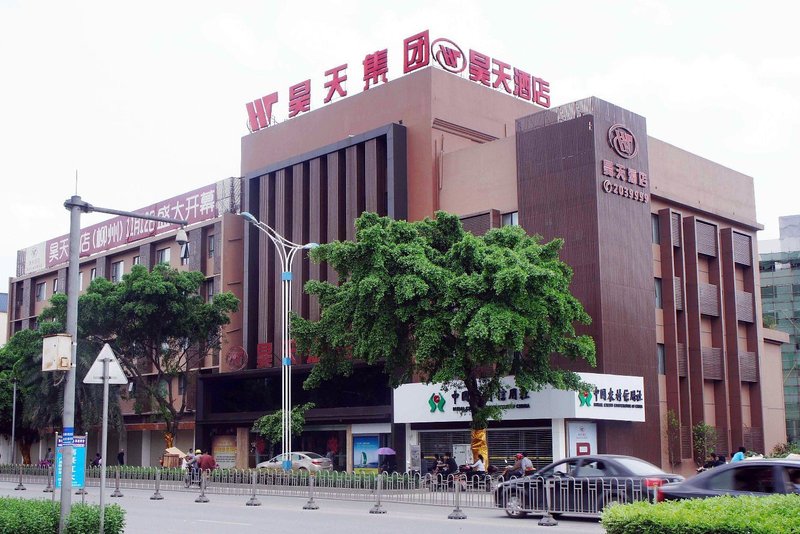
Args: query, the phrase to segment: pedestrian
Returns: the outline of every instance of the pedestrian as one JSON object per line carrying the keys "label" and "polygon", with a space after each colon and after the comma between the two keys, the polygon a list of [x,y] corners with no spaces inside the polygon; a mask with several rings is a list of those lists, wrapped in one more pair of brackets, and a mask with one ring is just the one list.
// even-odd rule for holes
{"label": "pedestrian", "polygon": [[125,465],[125,454],[124,449],[120,449],[120,450],[117,456],[118,464],[119,465],[121,466]]}
{"label": "pedestrian", "polygon": [[93,467],[98,467],[102,465],[102,460],[101,456],[99,452],[97,452],[94,458],[91,462],[90,466]]}
{"label": "pedestrian", "polygon": [[731,463],[733,463],[741,461],[745,459],[746,448],[742,446],[740,446],[737,451],[733,456],[731,460]]}
{"label": "pedestrian", "polygon": [[203,471],[208,470],[212,470],[216,468],[216,462],[214,457],[208,449],[206,452],[202,454],[199,458],[198,463],[199,468]]}
{"label": "pedestrian", "polygon": [[48,450],[45,459],[48,465],[52,466],[54,462],[54,454],[52,450],[52,448],[48,448]]}

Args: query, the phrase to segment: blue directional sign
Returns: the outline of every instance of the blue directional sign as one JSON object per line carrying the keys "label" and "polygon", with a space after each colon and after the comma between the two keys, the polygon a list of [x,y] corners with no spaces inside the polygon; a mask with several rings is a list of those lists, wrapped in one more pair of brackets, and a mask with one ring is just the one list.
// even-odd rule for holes
{"label": "blue directional sign", "polygon": [[57,448],[55,472],[55,487],[60,489],[62,480],[63,458],[62,451],[65,446],[71,446],[66,442],[69,440],[73,449],[72,484],[72,488],[83,488],[85,484],[86,454],[87,436],[72,436],[72,429],[70,429],[70,435],[59,436],[57,442]]}

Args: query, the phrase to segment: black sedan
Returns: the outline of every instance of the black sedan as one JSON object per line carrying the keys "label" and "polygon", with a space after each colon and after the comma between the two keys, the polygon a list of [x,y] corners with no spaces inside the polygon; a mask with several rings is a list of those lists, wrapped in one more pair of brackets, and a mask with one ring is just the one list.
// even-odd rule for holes
{"label": "black sedan", "polygon": [[572,457],[550,464],[532,475],[513,479],[499,484],[494,494],[495,506],[503,508],[509,517],[516,518],[523,517],[529,513],[543,514],[548,511],[555,516],[565,513],[597,516],[609,504],[615,502],[624,503],[642,500],[654,500],[655,489],[665,483],[683,480],[681,476],[667,473],[656,466],[640,459],[621,455],[592,455]]}
{"label": "black sedan", "polygon": [[724,495],[759,495],[789,493],[800,493],[800,460],[776,459],[760,459],[758,460],[747,460],[714,467],[680,483],[667,484],[658,489],[658,501],[710,497]]}

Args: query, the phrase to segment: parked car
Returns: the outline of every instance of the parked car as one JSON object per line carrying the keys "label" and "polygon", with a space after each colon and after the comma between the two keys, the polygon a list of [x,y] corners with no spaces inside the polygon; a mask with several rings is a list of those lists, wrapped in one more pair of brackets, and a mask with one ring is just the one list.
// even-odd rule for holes
{"label": "parked car", "polygon": [[667,484],[659,488],[657,501],[710,497],[724,495],[762,495],[780,493],[800,493],[800,460],[776,459],[759,459],[757,460],[746,460],[714,467],[680,483]]}
{"label": "parked car", "polygon": [[553,515],[568,513],[597,515],[611,502],[631,502],[639,500],[654,500],[656,487],[666,483],[683,480],[680,475],[666,473],[658,467],[643,460],[629,456],[600,454],[596,455],[571,457],[551,464],[531,475],[503,482],[497,486],[494,494],[495,506],[503,508],[509,517],[519,518],[531,513],[544,513],[549,509]]}
{"label": "parked car", "polygon": [[[304,471],[315,472],[333,469],[332,460],[313,452],[292,452],[287,454],[291,457],[292,471]],[[276,470],[282,470],[285,455],[281,454],[269,460],[258,464],[255,467]]]}

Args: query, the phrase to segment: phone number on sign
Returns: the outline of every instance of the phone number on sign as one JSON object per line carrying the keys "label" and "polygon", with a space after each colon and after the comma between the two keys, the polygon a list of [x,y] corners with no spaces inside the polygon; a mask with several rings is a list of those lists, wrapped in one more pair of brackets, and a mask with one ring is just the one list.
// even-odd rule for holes
{"label": "phone number on sign", "polygon": [[645,203],[649,201],[649,194],[647,193],[632,189],[620,184],[612,182],[609,180],[603,180],[602,187],[606,193],[617,194],[625,198],[629,198],[641,202]]}

